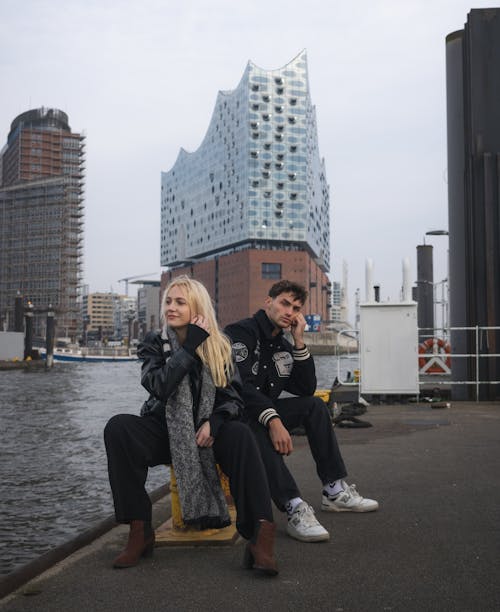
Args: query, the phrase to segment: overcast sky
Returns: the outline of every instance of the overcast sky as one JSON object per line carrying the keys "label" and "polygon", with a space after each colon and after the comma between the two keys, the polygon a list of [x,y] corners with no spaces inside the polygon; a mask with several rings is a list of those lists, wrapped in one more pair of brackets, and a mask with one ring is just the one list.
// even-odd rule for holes
{"label": "overcast sky", "polygon": [[[240,0],[49,0],[0,0],[0,147],[5,143],[12,119],[28,109],[42,106],[60,108],[68,114],[72,131],[86,133],[86,213],[84,278],[91,291],[124,291],[120,278],[160,272],[160,172],[172,168],[181,146],[191,152],[199,148],[208,127],[218,90],[235,89],[250,59],[262,69],[280,69],[303,49],[307,49],[311,97],[317,111],[320,153],[325,159],[331,199],[331,279],[340,280],[343,259],[349,267],[349,302],[358,286],[364,298],[366,257],[374,261],[374,282],[380,284],[382,299],[397,300],[402,277],[402,259],[408,256],[416,278],[416,244],[421,244],[426,230],[447,229],[445,36],[463,27],[470,9],[492,7],[495,3],[458,0],[360,0],[351,3],[337,0]],[[447,237],[426,238],[435,248],[435,282],[446,276]]]}

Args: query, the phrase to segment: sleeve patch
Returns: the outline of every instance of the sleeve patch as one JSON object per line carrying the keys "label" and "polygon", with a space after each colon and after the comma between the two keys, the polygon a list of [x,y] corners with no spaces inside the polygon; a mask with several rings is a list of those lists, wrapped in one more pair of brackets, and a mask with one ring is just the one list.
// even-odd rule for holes
{"label": "sleeve patch", "polygon": [[243,343],[241,342],[237,342],[232,345],[234,351],[235,357],[236,362],[238,363],[242,362],[246,360],[249,354],[249,352],[247,346]]}

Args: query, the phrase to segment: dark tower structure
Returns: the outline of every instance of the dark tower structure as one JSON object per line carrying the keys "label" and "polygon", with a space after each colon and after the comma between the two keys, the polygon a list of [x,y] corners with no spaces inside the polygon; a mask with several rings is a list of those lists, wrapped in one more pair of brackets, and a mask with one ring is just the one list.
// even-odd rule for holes
{"label": "dark tower structure", "polygon": [[417,279],[418,325],[419,329],[424,330],[420,338],[421,342],[434,335],[434,296],[433,273],[433,249],[432,245],[424,245],[417,245]]}
{"label": "dark tower structure", "polygon": [[[449,224],[450,327],[492,327],[500,325],[500,106],[500,8],[470,10],[464,30],[452,33],[446,37]],[[473,331],[467,333],[456,331],[451,334],[452,353],[476,353],[476,337]],[[452,376],[454,380],[474,380],[476,376],[476,359],[455,358],[452,363]],[[479,361],[479,380],[484,381],[500,381],[500,358],[483,356]],[[479,350],[482,355],[500,354],[500,332],[492,330],[484,330],[479,337]],[[500,385],[482,384],[480,388],[480,398],[493,400],[500,398]],[[472,387],[461,385],[452,385],[454,399],[467,399],[474,396]]]}

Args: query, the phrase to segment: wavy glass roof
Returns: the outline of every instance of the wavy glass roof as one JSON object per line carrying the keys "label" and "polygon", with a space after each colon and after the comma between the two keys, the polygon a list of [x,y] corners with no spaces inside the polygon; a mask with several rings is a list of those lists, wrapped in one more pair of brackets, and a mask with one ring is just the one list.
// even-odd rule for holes
{"label": "wavy glass roof", "polygon": [[219,92],[207,132],[199,148],[190,154],[182,148],[172,169],[162,173],[161,232],[161,264],[171,266],[193,258],[202,258],[238,247],[276,244],[277,248],[308,248],[327,270],[329,266],[329,191],[318,149],[316,119],[309,93],[306,54],[304,50],[284,67],[274,70],[263,70],[250,61],[236,90]]}

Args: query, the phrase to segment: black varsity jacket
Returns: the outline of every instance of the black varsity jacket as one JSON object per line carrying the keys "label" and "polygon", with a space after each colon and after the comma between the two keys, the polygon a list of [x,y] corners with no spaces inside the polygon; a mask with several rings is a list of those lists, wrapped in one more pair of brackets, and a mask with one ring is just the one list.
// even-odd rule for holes
{"label": "black varsity jacket", "polygon": [[267,427],[268,421],[277,416],[273,403],[284,390],[296,396],[312,396],[316,389],[316,378],[314,361],[307,348],[295,349],[285,337],[282,330],[277,335],[273,336],[274,327],[264,310],[259,310],[254,316],[229,325],[225,328],[225,332],[231,339],[236,362],[243,382],[242,395],[245,406],[245,415],[248,420],[255,419]]}

